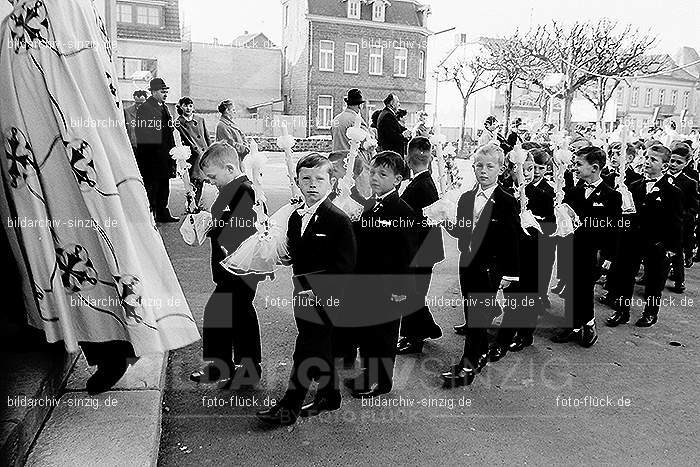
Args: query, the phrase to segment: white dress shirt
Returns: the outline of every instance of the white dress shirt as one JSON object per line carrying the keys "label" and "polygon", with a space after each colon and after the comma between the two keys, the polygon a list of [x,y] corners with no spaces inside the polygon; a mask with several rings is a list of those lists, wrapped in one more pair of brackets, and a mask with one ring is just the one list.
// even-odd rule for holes
{"label": "white dress shirt", "polygon": [[599,185],[603,182],[602,178],[600,178],[596,181],[591,183],[586,182],[585,185],[585,198],[588,199],[593,192],[597,189]]}
{"label": "white dress shirt", "polygon": [[310,207],[306,207],[306,203],[303,208],[301,208],[297,211],[302,215],[301,233],[302,237],[304,235],[305,231],[320,205],[325,201],[328,195],[327,195]]}

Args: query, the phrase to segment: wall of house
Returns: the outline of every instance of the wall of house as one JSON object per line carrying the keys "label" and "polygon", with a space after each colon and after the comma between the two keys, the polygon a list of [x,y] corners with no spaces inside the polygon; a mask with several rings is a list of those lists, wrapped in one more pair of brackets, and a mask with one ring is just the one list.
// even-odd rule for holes
{"label": "wall of house", "polygon": [[[182,71],[181,62],[181,44],[177,42],[160,42],[124,39],[118,39],[114,57],[130,57],[148,59],[157,59],[157,71],[158,77],[162,78],[170,88],[167,103],[174,103],[182,96],[181,87],[181,75]],[[148,90],[149,81],[136,81],[128,79],[119,79],[119,95],[124,102],[133,100],[132,95],[135,90]]]}
{"label": "wall of house", "polygon": [[[316,119],[318,95],[333,95],[333,115],[340,113],[345,106],[343,99],[350,88],[358,88],[363,92],[370,115],[372,106],[380,109],[384,107],[383,100],[389,93],[395,93],[399,98],[402,107],[410,113],[407,122],[413,121],[413,114],[424,109],[426,90],[426,73],[419,79],[419,52],[425,52],[424,70],[427,62],[427,37],[419,32],[409,32],[343,24],[312,22],[312,62],[310,70],[308,103],[312,106],[311,134],[328,134],[330,130],[317,128]],[[334,41],[334,71],[319,71],[319,49],[321,40]],[[384,45],[382,76],[369,75],[370,47],[373,43]],[[359,62],[357,74],[344,72],[345,50],[345,43],[359,43]],[[394,76],[394,46],[404,47],[408,50],[407,69],[406,77]]]}
{"label": "wall of house", "polygon": [[282,57],[280,49],[258,49],[198,43],[190,43],[183,49],[183,87],[196,103],[197,108],[204,111],[216,109],[219,102],[225,99],[232,99],[240,116],[249,115],[247,108],[253,105],[281,99],[280,87],[281,81]]}
{"label": "wall of house", "polygon": [[[287,63],[286,72],[282,77],[282,96],[286,114],[304,116],[308,116],[307,97],[309,50],[308,44],[309,38],[309,24],[305,17],[306,11],[306,2],[302,0],[287,0],[283,5],[283,18],[281,19],[283,60]],[[284,23],[284,6],[288,7],[288,19],[286,27]],[[303,129],[306,133],[306,123],[304,119]],[[283,71],[286,69],[283,64]],[[286,55],[283,54],[286,49]]]}

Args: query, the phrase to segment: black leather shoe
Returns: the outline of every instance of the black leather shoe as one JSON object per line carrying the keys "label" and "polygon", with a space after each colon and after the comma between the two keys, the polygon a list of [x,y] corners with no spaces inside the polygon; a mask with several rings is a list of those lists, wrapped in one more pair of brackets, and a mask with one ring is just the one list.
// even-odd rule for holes
{"label": "black leather shoe", "polygon": [[196,371],[190,374],[190,380],[196,383],[213,383],[223,379],[222,377],[221,370],[218,365],[211,363],[201,369]]}
{"label": "black leather shoe", "polygon": [[503,358],[506,355],[507,351],[507,347],[499,345],[494,346],[490,349],[488,356],[490,362],[496,362]]}
{"label": "black leather shoe", "polygon": [[551,289],[550,290],[551,292],[560,296],[563,294],[566,288],[566,282],[559,280],[557,284]]}
{"label": "black leather shoe", "polygon": [[529,336],[527,337],[517,338],[514,342],[509,345],[509,350],[513,352],[517,352],[522,350],[527,347],[533,344],[533,336]]}
{"label": "black leather shoe", "polygon": [[367,389],[361,390],[356,390],[351,392],[351,396],[354,398],[369,398],[378,396],[384,394],[389,393],[392,389],[391,385],[384,384],[372,383]]}
{"label": "black leather shoe", "polygon": [[636,321],[635,326],[640,327],[649,327],[653,325],[657,322],[657,318],[658,319],[656,314],[647,314],[645,313]]}
{"label": "black leather shoe", "polygon": [[669,287],[669,290],[675,293],[680,294],[684,293],[686,289],[686,285],[682,282],[676,281],[673,287]]}
{"label": "black leather shoe", "polygon": [[299,415],[299,411],[292,409],[281,404],[277,404],[269,409],[258,411],[256,414],[257,418],[264,422],[271,424],[285,426],[293,425],[296,421]]}
{"label": "black leather shoe", "polygon": [[465,324],[461,324],[463,325],[457,325],[453,326],[454,330],[455,330],[456,334],[461,335],[463,336],[467,334],[467,325]]}
{"label": "black leather shoe", "polygon": [[441,374],[442,379],[445,387],[453,388],[468,385],[472,383],[476,375],[476,371],[469,368],[465,368],[460,364],[454,366],[448,371]]}
{"label": "black leather shoe", "polygon": [[621,324],[625,324],[629,322],[630,316],[629,311],[618,310],[609,317],[605,322],[607,326],[611,327],[615,327]]}
{"label": "black leather shoe", "polygon": [[236,366],[229,378],[221,379],[218,385],[218,389],[223,390],[228,390],[232,389],[237,390],[243,388],[251,388],[256,386],[260,381],[262,374],[262,370],[260,364],[255,364],[252,372],[243,366]]}
{"label": "black leather shoe", "polygon": [[323,398],[316,399],[312,402],[303,406],[302,407],[299,415],[304,418],[309,417],[316,416],[323,412],[336,410],[340,408],[341,404],[340,397],[336,400],[332,400],[328,398],[322,397]]}
{"label": "black leather shoe", "polygon": [[591,325],[586,324],[582,326],[581,331],[581,339],[580,343],[582,347],[589,348],[597,342],[598,338],[595,322]]}
{"label": "black leather shoe", "polygon": [[128,368],[128,364],[126,359],[119,359],[108,363],[98,364],[96,372],[87,379],[86,386],[86,391],[91,395],[98,394],[110,390],[121,378],[125,373]]}
{"label": "black leather shoe", "polygon": [[563,328],[556,332],[550,339],[552,342],[559,343],[563,343],[568,342],[574,340],[578,340],[580,335],[580,330],[575,330],[571,328]]}
{"label": "black leather shoe", "polygon": [[424,343],[422,339],[408,338],[402,338],[397,345],[397,353],[402,355],[406,354],[410,354],[421,353],[423,348]]}
{"label": "black leather shoe", "polygon": [[161,223],[174,223],[179,222],[180,218],[170,215],[166,215],[168,216],[160,216],[156,218],[156,222]]}

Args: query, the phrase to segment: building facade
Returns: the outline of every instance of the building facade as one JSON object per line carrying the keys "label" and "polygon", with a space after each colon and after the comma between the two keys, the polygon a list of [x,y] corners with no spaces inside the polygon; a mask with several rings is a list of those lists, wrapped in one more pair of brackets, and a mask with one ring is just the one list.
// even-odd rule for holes
{"label": "building facade", "polygon": [[414,1],[358,0],[282,0],[283,13],[282,24],[282,97],[285,113],[305,116],[306,133],[310,135],[329,134],[331,119],[345,107],[343,98],[352,87],[361,89],[367,102],[364,115],[367,120],[374,110],[383,108],[383,99],[390,93],[395,93],[400,99],[401,107],[408,111],[407,123],[415,122],[418,112],[424,109],[426,89],[427,40],[430,33],[426,26],[430,8]]}
{"label": "building facade", "polygon": [[616,98],[618,118],[637,131],[641,131],[654,126],[661,126],[666,119],[670,119],[676,122],[678,130],[682,133],[700,127],[700,121],[698,117],[698,103],[700,80],[684,69],[673,70],[679,66],[671,57],[666,57],[664,68],[672,71],[652,77],[630,80],[628,84],[621,84],[618,88]]}
{"label": "building facade", "polygon": [[132,95],[135,90],[147,90],[150,79],[160,77],[171,87],[167,103],[174,103],[181,97],[182,51],[179,5],[179,0],[116,0],[113,15],[116,23],[117,39],[115,62],[119,79],[119,92],[123,101],[128,102],[133,100]]}
{"label": "building facade", "polygon": [[184,94],[190,96],[195,102],[198,111],[207,112],[215,112],[220,101],[227,99],[233,100],[239,117],[248,117],[274,110],[281,114],[281,81],[282,57],[281,50],[259,36],[255,40],[243,42],[234,42],[230,44],[189,42],[183,44],[182,55],[182,89]]}

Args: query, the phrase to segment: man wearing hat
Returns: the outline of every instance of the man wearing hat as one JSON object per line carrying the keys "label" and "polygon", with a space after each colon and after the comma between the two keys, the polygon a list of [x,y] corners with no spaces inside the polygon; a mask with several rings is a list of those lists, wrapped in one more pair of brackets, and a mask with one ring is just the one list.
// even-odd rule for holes
{"label": "man wearing hat", "polygon": [[[347,105],[345,110],[333,118],[331,125],[332,147],[333,152],[340,151],[349,150],[350,146],[346,132],[348,128],[354,125],[358,115],[361,115],[361,108],[365,101],[359,89],[350,89],[347,95],[344,99]],[[362,118],[361,127],[367,131],[367,125]]]}
{"label": "man wearing hat", "polygon": [[136,159],[141,173],[151,209],[157,222],[177,222],[179,219],[171,215],[168,209],[169,187],[169,179],[175,177],[175,162],[168,153],[175,145],[173,133],[174,125],[171,116],[165,103],[169,88],[161,78],[154,78],[150,83],[149,88],[151,95],[137,110],[136,119],[136,131],[137,144]]}
{"label": "man wearing hat", "polygon": [[378,140],[379,150],[384,151],[388,150],[393,151],[403,156],[406,156],[406,147],[411,135],[410,130],[405,129],[399,122],[396,115],[399,109],[399,98],[393,94],[389,94],[384,100],[385,107],[379,115],[377,125]]}

